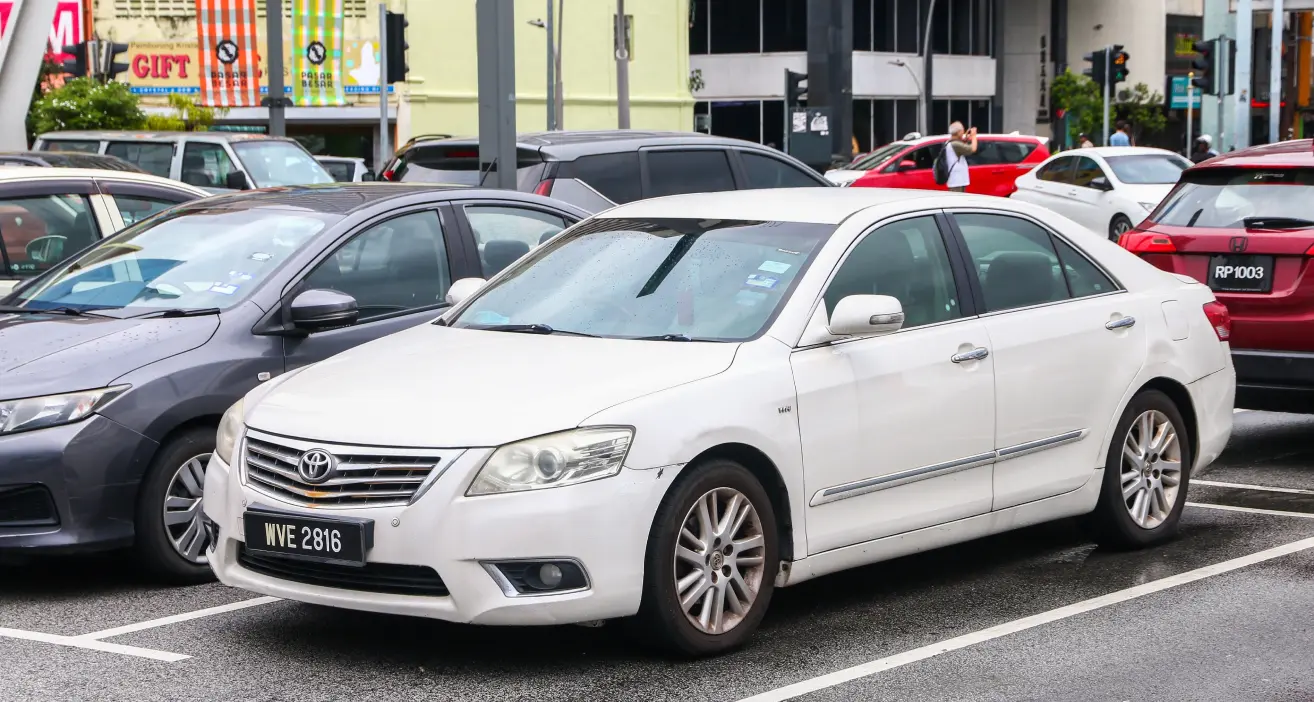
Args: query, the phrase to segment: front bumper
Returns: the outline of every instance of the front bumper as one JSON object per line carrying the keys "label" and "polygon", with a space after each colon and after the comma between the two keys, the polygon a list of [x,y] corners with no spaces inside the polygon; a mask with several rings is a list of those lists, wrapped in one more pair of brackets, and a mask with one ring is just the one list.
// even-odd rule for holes
{"label": "front bumper", "polygon": [[0,437],[0,519],[0,550],[99,550],[131,544],[138,485],[157,443],[105,417],[95,415],[81,422]]}
{"label": "front bumper", "polygon": [[[218,526],[218,539],[209,560],[220,582],[267,595],[335,607],[490,625],[549,625],[622,617],[636,614],[640,604],[647,541],[653,517],[677,470],[622,470],[619,475],[579,485],[527,492],[469,498],[463,494],[491,449],[473,449],[464,452],[413,505],[398,507],[335,509],[305,507],[278,501],[245,485],[239,472],[215,455],[207,469],[204,512]],[[439,575],[449,594],[437,596],[380,593],[311,584],[273,577],[244,567],[238,559],[244,538],[242,514],[250,503],[318,516],[340,515],[374,520],[374,545],[365,556],[369,563],[432,567]],[[509,597],[483,564],[491,560],[574,559],[585,567],[589,589],[570,593]]]}
{"label": "front bumper", "polygon": [[1237,406],[1246,409],[1302,413],[1314,413],[1314,353],[1233,349],[1232,355],[1237,377]]}

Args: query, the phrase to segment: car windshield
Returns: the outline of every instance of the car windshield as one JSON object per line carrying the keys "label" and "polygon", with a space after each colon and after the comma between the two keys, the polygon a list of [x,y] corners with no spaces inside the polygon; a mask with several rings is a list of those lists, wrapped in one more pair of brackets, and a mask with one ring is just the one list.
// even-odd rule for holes
{"label": "car windshield", "polygon": [[1186,175],[1186,181],[1173,191],[1150,217],[1150,221],[1169,226],[1218,228],[1243,228],[1245,219],[1253,217],[1311,219],[1311,201],[1314,197],[1314,169],[1203,169]]}
{"label": "car windshield", "polygon": [[312,157],[297,145],[289,142],[272,140],[236,142],[232,148],[257,187],[265,187],[327,183],[335,182],[333,177]]}
{"label": "car windshield", "polygon": [[65,307],[80,310],[119,310],[124,317],[171,309],[231,308],[246,298],[255,288],[318,233],[335,221],[336,217],[300,211],[266,210],[228,210],[215,208],[160,214],[99,243],[11,296],[6,304],[42,309]]}
{"label": "car windshield", "polygon": [[509,325],[546,325],[552,331],[618,338],[668,338],[734,342],[757,336],[774,317],[821,244],[835,230],[833,225],[729,220],[665,219],[601,219],[587,222],[544,245],[512,267],[504,277],[482,291],[450,324],[458,328],[485,328]]}
{"label": "car windshield", "polygon": [[868,154],[861,156],[850,165],[845,168],[848,170],[871,170],[878,167],[891,157],[908,146],[910,144],[903,142],[895,142],[879,148]]}
{"label": "car windshield", "polygon": [[1105,159],[1119,181],[1125,184],[1174,184],[1180,179],[1182,171],[1191,166],[1190,162],[1180,157],[1169,154],[1145,154],[1141,155],[1112,156]]}

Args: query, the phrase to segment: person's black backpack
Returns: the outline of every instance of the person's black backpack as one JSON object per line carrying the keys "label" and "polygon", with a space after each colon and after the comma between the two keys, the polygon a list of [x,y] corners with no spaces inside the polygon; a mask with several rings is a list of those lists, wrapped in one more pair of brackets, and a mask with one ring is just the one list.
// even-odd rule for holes
{"label": "person's black backpack", "polygon": [[947,153],[948,149],[952,148],[946,143],[936,157],[933,163],[932,171],[934,180],[937,185],[946,185],[950,175],[950,170],[948,162]]}

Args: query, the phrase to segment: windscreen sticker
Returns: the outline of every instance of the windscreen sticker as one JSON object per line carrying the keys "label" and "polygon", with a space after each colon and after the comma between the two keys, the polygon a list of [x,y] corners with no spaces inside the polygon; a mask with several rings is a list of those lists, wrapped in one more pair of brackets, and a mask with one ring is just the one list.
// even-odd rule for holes
{"label": "windscreen sticker", "polygon": [[253,279],[251,274],[239,271],[230,271],[229,274],[230,278],[239,281],[249,281]]}
{"label": "windscreen sticker", "polygon": [[506,324],[510,323],[510,318],[492,311],[484,310],[476,313],[473,317],[474,324],[486,324],[491,325],[502,324]]}
{"label": "windscreen sticker", "polygon": [[262,262],[271,260],[273,258],[272,254],[261,252],[255,252],[250,255],[250,259],[256,261]]}
{"label": "windscreen sticker", "polygon": [[232,285],[215,284],[209,288],[209,292],[211,292],[226,295],[233,295],[238,290],[238,286]]}
{"label": "windscreen sticker", "polygon": [[781,248],[778,248],[777,251],[783,253],[796,256],[802,253],[798,251],[793,251]]}
{"label": "windscreen sticker", "polygon": [[735,296],[735,302],[739,305],[748,307],[752,307],[757,305],[764,301],[769,297],[767,293],[751,290],[739,290]]}
{"label": "windscreen sticker", "polygon": [[763,262],[758,269],[769,273],[782,274],[788,271],[792,266],[790,264],[768,260]]}
{"label": "windscreen sticker", "polygon": [[779,279],[772,277],[754,274],[749,276],[744,284],[753,287],[771,289],[775,287],[779,281]]}

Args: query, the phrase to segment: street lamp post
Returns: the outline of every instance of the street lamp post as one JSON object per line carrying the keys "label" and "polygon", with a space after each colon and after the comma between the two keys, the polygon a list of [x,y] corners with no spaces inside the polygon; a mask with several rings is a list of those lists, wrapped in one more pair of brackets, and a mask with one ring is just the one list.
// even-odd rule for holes
{"label": "street lamp post", "polygon": [[902,59],[893,59],[888,61],[889,65],[902,67],[906,70],[912,78],[917,88],[918,96],[918,126],[919,134],[925,136],[925,123],[924,114],[925,110],[923,102],[924,93],[921,82],[916,73],[908,63]]}
{"label": "street lamp post", "polygon": [[926,88],[921,90],[921,97],[919,101],[919,132],[924,136],[929,133],[928,123],[931,110],[931,97],[930,93],[933,80],[931,41],[932,20],[937,0],[930,0],[927,14],[922,46],[923,68],[923,76],[925,76]]}

